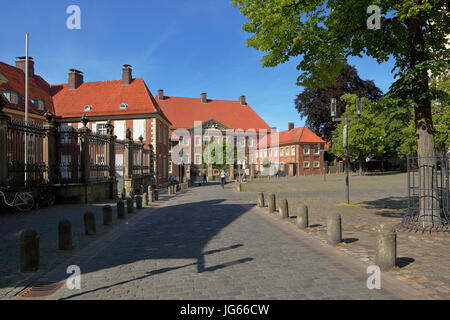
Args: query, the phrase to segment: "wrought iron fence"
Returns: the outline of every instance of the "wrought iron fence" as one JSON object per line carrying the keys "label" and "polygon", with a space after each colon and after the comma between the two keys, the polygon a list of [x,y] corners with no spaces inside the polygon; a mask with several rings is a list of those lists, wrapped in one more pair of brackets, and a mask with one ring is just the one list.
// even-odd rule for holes
{"label": "wrought iron fence", "polygon": [[106,135],[100,134],[89,134],[89,145],[90,167],[90,180],[100,181],[105,180],[109,178],[109,167],[108,146],[110,142],[110,137]]}
{"label": "wrought iron fence", "polygon": [[133,147],[133,175],[140,175],[141,173],[141,166],[142,166],[140,154],[141,149],[141,145],[137,144],[134,144]]}
{"label": "wrought iron fence", "polygon": [[126,142],[121,140],[116,140],[115,143],[115,173],[117,181],[117,193],[118,195],[125,194],[125,165],[124,167],[125,161],[125,156]]}
{"label": "wrought iron fence", "polygon": [[78,183],[82,177],[81,166],[81,141],[79,132],[72,127],[59,127],[57,130],[56,140],[57,164],[56,172],[58,179],[58,183],[64,184],[71,183]]}
{"label": "wrought iron fence", "polygon": [[408,210],[405,214],[402,221],[397,227],[412,231],[432,232],[433,231],[450,232],[450,200],[449,159],[448,155],[441,154],[433,157],[423,157],[411,156],[407,157],[408,182]]}
{"label": "wrought iron fence", "polygon": [[[47,131],[44,127],[34,123],[15,119],[9,119],[7,127],[8,132],[7,141],[7,150],[8,168],[10,185],[19,186],[28,185],[36,183],[40,183],[43,179],[44,173],[48,171],[44,158],[44,148],[47,141]],[[27,158],[25,161],[25,152]]]}
{"label": "wrought iron fence", "polygon": [[143,157],[142,170],[144,175],[146,175],[150,174],[150,166],[149,168],[150,160],[150,150],[148,149],[143,149]]}

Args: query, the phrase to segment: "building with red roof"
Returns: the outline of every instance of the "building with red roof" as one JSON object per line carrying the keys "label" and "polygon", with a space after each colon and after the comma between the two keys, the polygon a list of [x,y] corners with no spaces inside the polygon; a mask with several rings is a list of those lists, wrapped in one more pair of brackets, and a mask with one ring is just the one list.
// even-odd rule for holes
{"label": "building with red roof", "polygon": [[302,127],[294,128],[294,123],[288,123],[288,130],[267,136],[262,139],[258,145],[258,149],[255,153],[255,156],[257,165],[256,172],[264,172],[264,166],[272,165],[273,171],[281,170],[292,176],[319,174],[323,173],[325,163],[324,160],[324,154],[326,143],[307,127]]}
{"label": "building with red roof", "polygon": [[[24,120],[25,116],[25,72],[26,64],[25,57],[18,57],[16,60],[16,66],[12,66],[0,61],[0,92],[5,102],[4,112],[14,119]],[[28,111],[29,121],[38,124],[44,123],[45,119],[44,114],[47,112],[54,114],[54,107],[51,93],[50,86],[44,79],[34,73],[34,59],[30,57],[28,62],[29,70],[29,104]]]}
{"label": "building with red roof", "polygon": [[[156,157],[155,163],[157,184],[168,183],[168,157],[169,129],[171,123],[162,110],[146,85],[142,78],[133,79],[132,74],[132,69],[130,65],[124,65],[122,71],[122,79],[109,81],[85,82],[83,72],[70,68],[68,76],[68,84],[51,85],[51,90],[57,121],[66,126],[75,126],[82,127],[81,118],[84,114],[89,120],[88,126],[94,133],[106,133],[106,124],[109,119],[114,127],[114,132],[118,140],[125,140],[127,128],[131,130],[133,140],[139,141],[142,136],[144,144],[152,144]],[[116,162],[120,163],[123,159],[116,157]]]}
{"label": "building with red roof", "polygon": [[[190,140],[182,143],[189,151],[184,153],[184,164],[179,167],[177,160],[169,163],[169,172],[175,176],[189,176],[193,174],[199,174],[202,169],[202,154],[207,144],[216,139],[223,141],[233,138],[235,145],[242,149],[244,154],[242,164],[244,168],[249,166],[251,156],[258,143],[259,139],[270,133],[271,129],[268,125],[247,103],[245,96],[241,96],[237,101],[209,99],[206,93],[202,93],[199,98],[191,98],[167,96],[159,89],[157,99],[163,111],[172,123],[171,128],[172,147],[176,146],[181,138],[175,132],[181,129],[188,130]],[[208,176],[219,176],[219,170],[213,170],[211,165],[206,171]],[[216,129],[216,134],[210,138],[206,132]],[[234,177],[234,170],[230,166],[229,173]],[[202,123],[202,127],[198,128],[198,123]],[[232,136],[230,132],[236,132]]]}

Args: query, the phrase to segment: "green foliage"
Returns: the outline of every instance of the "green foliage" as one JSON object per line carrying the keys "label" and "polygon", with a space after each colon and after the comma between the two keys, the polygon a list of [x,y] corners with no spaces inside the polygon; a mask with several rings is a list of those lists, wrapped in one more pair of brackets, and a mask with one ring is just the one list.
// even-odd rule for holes
{"label": "green foliage", "polygon": [[[236,165],[237,163],[237,150],[232,143],[228,142],[223,142],[221,143],[215,140],[209,143],[204,149],[202,155],[202,168],[206,168],[208,162],[212,162],[212,168],[222,170],[226,170],[229,166],[228,161],[232,161],[230,159],[234,158],[233,164]],[[222,150],[222,157],[218,154],[216,155],[216,150]]]}
{"label": "green foliage", "polygon": [[263,167],[265,168],[269,168],[270,166],[270,160],[268,158],[264,158],[263,161]]}
{"label": "green foliage", "polygon": [[[364,105],[362,115],[360,120],[348,121],[348,135],[349,157],[357,157],[361,161],[370,156],[400,156],[402,153],[402,146],[406,140],[403,131],[408,125],[411,119],[411,110],[401,105],[401,100],[395,99],[388,96],[385,96],[376,102],[372,102],[363,98]],[[344,122],[340,122],[334,133],[334,142],[332,152],[339,157],[345,157],[345,149],[343,146],[343,132]],[[346,111],[341,117],[355,117],[356,113],[356,95],[345,94],[340,98],[347,103]]]}

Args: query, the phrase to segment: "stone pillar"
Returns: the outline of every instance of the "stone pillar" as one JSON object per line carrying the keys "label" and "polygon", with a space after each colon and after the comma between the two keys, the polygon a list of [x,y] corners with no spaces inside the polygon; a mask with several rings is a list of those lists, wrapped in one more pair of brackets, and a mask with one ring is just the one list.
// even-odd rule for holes
{"label": "stone pillar", "polygon": [[264,197],[264,193],[260,192],[262,193],[258,193],[258,207],[263,208],[265,205]]}
{"label": "stone pillar", "polygon": [[85,211],[83,219],[84,217],[85,233],[87,235],[95,235],[96,233],[96,226],[95,217],[94,213],[90,211]]}
{"label": "stone pillar", "polygon": [[131,197],[127,197],[126,201],[127,205],[127,210],[128,214],[133,213],[134,211],[134,206],[133,199]]}
{"label": "stone pillar", "polygon": [[235,179],[234,172],[234,164],[229,164],[229,177],[230,181]]}
{"label": "stone pillar", "polygon": [[300,204],[297,208],[297,224],[298,228],[303,229],[304,229],[308,228],[309,224],[308,219],[308,207],[304,204]]}
{"label": "stone pillar", "polygon": [[186,164],[185,166],[186,170],[185,175],[186,173],[186,181],[189,182],[191,178],[191,166],[190,164]]}
{"label": "stone pillar", "polygon": [[341,217],[339,213],[330,213],[327,218],[327,231],[328,243],[334,245],[336,245],[342,242],[341,219]]}
{"label": "stone pillar", "polygon": [[376,246],[375,261],[375,265],[379,266],[381,271],[387,271],[391,269],[396,266],[397,245],[396,244],[396,233],[395,228],[388,224],[380,224],[376,230]]}
{"label": "stone pillar", "polygon": [[2,111],[1,100],[0,101],[0,186],[6,186],[9,184],[8,167],[7,149],[8,131],[8,122],[11,118]]}
{"label": "stone pillar", "polygon": [[237,192],[241,192],[242,190],[241,183],[239,182],[237,182],[236,186],[236,190]]}
{"label": "stone pillar", "polygon": [[120,219],[125,219],[125,202],[122,200],[118,200],[117,203],[117,218]]}
{"label": "stone pillar", "polygon": [[70,250],[73,248],[72,239],[72,226],[70,221],[66,219],[64,219],[59,222],[58,227],[58,246],[59,250]]}
{"label": "stone pillar", "polygon": [[38,271],[40,267],[40,254],[39,235],[35,230],[29,229],[21,232],[20,238],[20,272],[25,273]]}
{"label": "stone pillar", "polygon": [[105,205],[103,208],[103,224],[106,225],[112,225],[112,207],[109,205]]}
{"label": "stone pillar", "polygon": [[54,120],[52,115],[49,112],[45,114],[47,121],[44,125],[47,135],[47,137],[44,141],[43,149],[43,153],[44,161],[48,169],[44,176],[47,181],[51,184],[57,183],[59,175],[59,168],[57,165],[57,160],[56,139],[57,131]]}
{"label": "stone pillar", "polygon": [[289,218],[289,212],[288,201],[285,199],[280,199],[279,202],[278,206],[279,208],[279,215],[282,219],[286,219]]}
{"label": "stone pillar", "polygon": [[288,165],[289,167],[289,176],[293,176],[294,174],[294,165],[293,163],[289,163]]}
{"label": "stone pillar", "polygon": [[137,195],[139,196],[136,196],[136,208],[140,210],[141,209],[143,209],[143,199],[141,195]]}
{"label": "stone pillar", "polygon": [[207,177],[208,181],[213,181],[213,171],[212,166],[211,164],[207,164]]}
{"label": "stone pillar", "polygon": [[169,185],[168,188],[168,195],[172,195],[173,191],[173,185]]}
{"label": "stone pillar", "polygon": [[268,205],[269,213],[274,213],[276,209],[276,198],[274,193],[268,195]]}

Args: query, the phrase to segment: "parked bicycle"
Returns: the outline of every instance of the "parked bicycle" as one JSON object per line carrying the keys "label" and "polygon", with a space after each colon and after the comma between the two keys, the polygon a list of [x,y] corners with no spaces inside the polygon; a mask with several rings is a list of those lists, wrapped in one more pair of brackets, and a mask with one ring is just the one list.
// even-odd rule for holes
{"label": "parked bicycle", "polygon": [[39,193],[36,200],[36,208],[43,207],[52,207],[55,202],[56,197],[55,194],[54,190],[50,187],[44,185],[39,188]]}
{"label": "parked bicycle", "polygon": [[8,200],[4,192],[8,191],[11,189],[9,187],[5,188],[4,187],[0,187],[0,196],[4,198],[3,199],[4,203],[8,206],[17,208],[21,211],[27,211],[31,210],[34,206],[34,201],[33,197],[30,192],[16,192],[12,201],[8,203]]}

